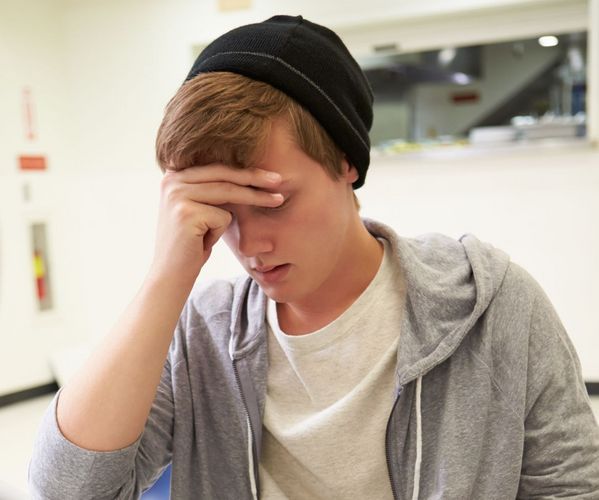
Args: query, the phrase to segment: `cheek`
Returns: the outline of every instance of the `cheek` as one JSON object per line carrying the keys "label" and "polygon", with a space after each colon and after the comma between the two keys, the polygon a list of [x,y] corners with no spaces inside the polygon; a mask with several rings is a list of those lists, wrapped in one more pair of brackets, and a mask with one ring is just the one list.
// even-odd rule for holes
{"label": "cheek", "polygon": [[304,206],[299,206],[288,214],[281,222],[277,240],[288,249],[298,251],[310,259],[319,256],[328,249],[333,241],[338,241],[338,234],[339,228],[338,220],[335,216],[335,211],[325,205],[312,203]]}

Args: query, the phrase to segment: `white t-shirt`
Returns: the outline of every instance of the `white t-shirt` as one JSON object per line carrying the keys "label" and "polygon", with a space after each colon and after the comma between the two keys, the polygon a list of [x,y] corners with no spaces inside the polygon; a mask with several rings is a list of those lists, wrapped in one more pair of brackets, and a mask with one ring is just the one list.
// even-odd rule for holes
{"label": "white t-shirt", "polygon": [[263,430],[262,455],[259,467],[262,499],[344,499],[363,498],[392,499],[385,452],[385,430],[395,397],[395,370],[402,312],[405,299],[405,284],[399,264],[392,258],[388,241],[381,239],[385,248],[381,265],[372,281],[354,303],[340,317],[316,332],[298,336],[287,335],[279,329],[275,302],[269,300],[267,308],[269,366]]}

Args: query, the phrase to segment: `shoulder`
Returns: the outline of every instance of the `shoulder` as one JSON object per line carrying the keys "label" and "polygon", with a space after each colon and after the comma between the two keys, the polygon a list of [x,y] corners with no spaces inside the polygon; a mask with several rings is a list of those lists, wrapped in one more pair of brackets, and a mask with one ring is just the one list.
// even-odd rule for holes
{"label": "shoulder", "polygon": [[548,295],[536,279],[525,269],[514,262],[510,262],[501,285],[498,289],[491,305],[502,311],[510,312],[511,316],[522,316],[528,321],[531,329],[540,323],[557,323],[561,327],[558,315]]}
{"label": "shoulder", "polygon": [[177,323],[171,351],[179,352],[181,346],[200,343],[211,342],[223,343],[228,338],[236,297],[243,293],[244,284],[250,279],[246,275],[228,279],[198,280],[194,285],[183,308]]}
{"label": "shoulder", "polygon": [[238,276],[232,278],[224,279],[200,280],[196,281],[188,298],[181,316],[195,316],[200,315],[206,319],[212,316],[232,311],[235,298],[241,291],[249,277],[245,276]]}
{"label": "shoulder", "polygon": [[551,325],[561,327],[559,320],[551,302],[537,281],[526,269],[510,260],[502,281],[484,314],[487,334],[493,340],[495,352],[509,359],[508,352],[518,359],[528,352],[531,336],[536,335],[548,336],[553,334],[548,330],[543,331],[543,326]]}
{"label": "shoulder", "polygon": [[502,282],[497,291],[494,301],[509,301],[513,305],[518,304],[529,309],[532,307],[537,297],[544,294],[540,285],[534,277],[525,269],[517,263],[510,261],[508,265]]}
{"label": "shoulder", "polygon": [[[492,340],[492,353],[498,365],[509,368],[507,377],[541,385],[542,374],[550,372],[552,368],[561,364],[578,364],[576,353],[564,326],[553,304],[537,280],[520,265],[510,262],[503,281],[486,312],[486,330]],[[534,370],[529,370],[532,365]]]}

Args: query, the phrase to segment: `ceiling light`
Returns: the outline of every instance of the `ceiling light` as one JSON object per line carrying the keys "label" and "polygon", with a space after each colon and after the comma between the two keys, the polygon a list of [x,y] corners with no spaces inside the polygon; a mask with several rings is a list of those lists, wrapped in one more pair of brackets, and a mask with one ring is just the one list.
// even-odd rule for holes
{"label": "ceiling light", "polygon": [[440,64],[444,66],[447,66],[455,59],[457,52],[455,48],[444,48],[439,52],[438,57]]}
{"label": "ceiling light", "polygon": [[555,36],[543,36],[538,39],[539,44],[543,47],[553,47],[558,45],[559,41],[557,37]]}
{"label": "ceiling light", "polygon": [[460,72],[457,72],[453,74],[453,78],[452,78],[454,82],[460,85],[466,85],[472,82],[469,76],[465,74]]}

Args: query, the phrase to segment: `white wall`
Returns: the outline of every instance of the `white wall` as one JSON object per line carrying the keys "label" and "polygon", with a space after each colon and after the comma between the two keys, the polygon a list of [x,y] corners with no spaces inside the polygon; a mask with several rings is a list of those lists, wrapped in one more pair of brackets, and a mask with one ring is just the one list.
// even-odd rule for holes
{"label": "white wall", "polygon": [[[69,333],[75,334],[76,328],[70,317],[63,317],[57,311],[36,315],[35,285],[32,274],[32,250],[30,244],[30,224],[41,219],[47,222],[52,235],[49,245],[50,255],[68,257],[61,244],[68,241],[67,228],[60,227],[58,213],[65,208],[56,201],[61,199],[60,191],[51,191],[41,184],[39,190],[31,185],[34,203],[27,203],[23,196],[23,186],[31,181],[41,180],[39,174],[20,174],[17,170],[17,155],[44,153],[48,158],[49,171],[46,177],[60,171],[68,161],[68,116],[65,112],[64,71],[64,57],[65,49],[61,35],[62,11],[54,2],[3,0],[0,7],[0,107],[2,118],[0,122],[0,394],[46,382],[51,380],[48,364],[48,351],[61,340],[68,341]],[[57,259],[53,271],[56,275],[55,299],[60,307],[68,299],[76,274],[68,272],[64,265],[69,261]],[[28,140],[25,134],[22,94],[25,85],[31,89],[33,101],[35,140]]]}
{"label": "white wall", "polygon": [[[152,256],[159,176],[153,146],[163,109],[190,69],[192,48],[236,25],[261,20],[277,12],[302,13],[311,20],[350,30],[358,23],[379,23],[384,18],[411,19],[444,14],[443,22],[456,22],[458,9],[472,8],[497,16],[497,5],[518,10],[557,2],[465,0],[450,3],[438,0],[428,2],[372,0],[365,12],[363,0],[331,2],[255,1],[253,10],[226,14],[216,12],[216,2],[188,0],[47,0],[4,0],[0,6],[0,66],[9,69],[0,80],[0,104],[5,116],[0,127],[0,394],[52,380],[47,360],[51,350],[103,336],[137,290]],[[505,164],[484,156],[469,164],[431,162],[429,168],[393,169],[381,166],[379,181],[374,166],[364,196],[364,211],[383,216],[405,235],[438,230],[456,236],[471,230],[517,256],[548,286],[557,308],[571,326],[571,335],[584,358],[585,377],[599,380],[591,355],[597,350],[589,303],[597,297],[592,283],[599,275],[593,264],[599,245],[593,230],[576,235],[585,243],[577,253],[570,238],[557,238],[550,223],[530,221],[536,231],[534,241],[523,237],[522,211],[507,207],[488,188],[502,181],[507,194],[512,183],[506,175]],[[508,162],[523,182],[514,185],[521,204],[532,210],[527,200],[536,200],[536,214],[554,213],[557,201],[571,197],[576,203],[564,208],[574,224],[588,224],[597,213],[596,202],[587,201],[596,188],[596,170],[582,168],[582,155],[565,150],[560,160],[555,153],[515,156]],[[56,305],[54,313],[41,315],[35,312],[27,222],[44,219],[48,222]],[[27,143],[21,131],[20,91],[23,84],[33,87],[40,137],[36,143]],[[49,155],[49,172],[24,174],[15,172],[15,155],[40,151]],[[221,247],[205,272],[207,276],[232,275],[241,268]],[[564,255],[572,256],[572,274],[562,273],[555,265]],[[430,211],[432,192],[448,202],[442,211]],[[400,191],[408,185],[423,191],[421,202],[428,199],[426,206],[417,205],[418,196]],[[485,199],[497,202],[485,208],[488,218],[474,219]],[[33,201],[25,202],[21,194],[23,184],[29,182]],[[378,204],[390,188],[398,190],[387,206]],[[545,242],[543,255],[538,255],[538,242]],[[559,228],[573,227],[560,218]],[[545,160],[552,165],[550,171],[541,168]],[[422,32],[421,41],[433,34]],[[579,7],[578,0],[567,3]]]}
{"label": "white wall", "polygon": [[[43,151],[48,154],[52,168],[65,163],[68,142],[64,130],[67,118],[64,114],[64,91],[65,48],[62,37],[62,11],[55,3],[31,0],[3,0],[0,4],[0,66],[2,70],[0,81],[0,108],[3,118],[0,122],[0,175],[14,175],[17,170],[17,154],[33,154]],[[30,87],[33,97],[34,120],[37,137],[35,141],[27,140],[24,130],[22,92],[24,87]]]}

